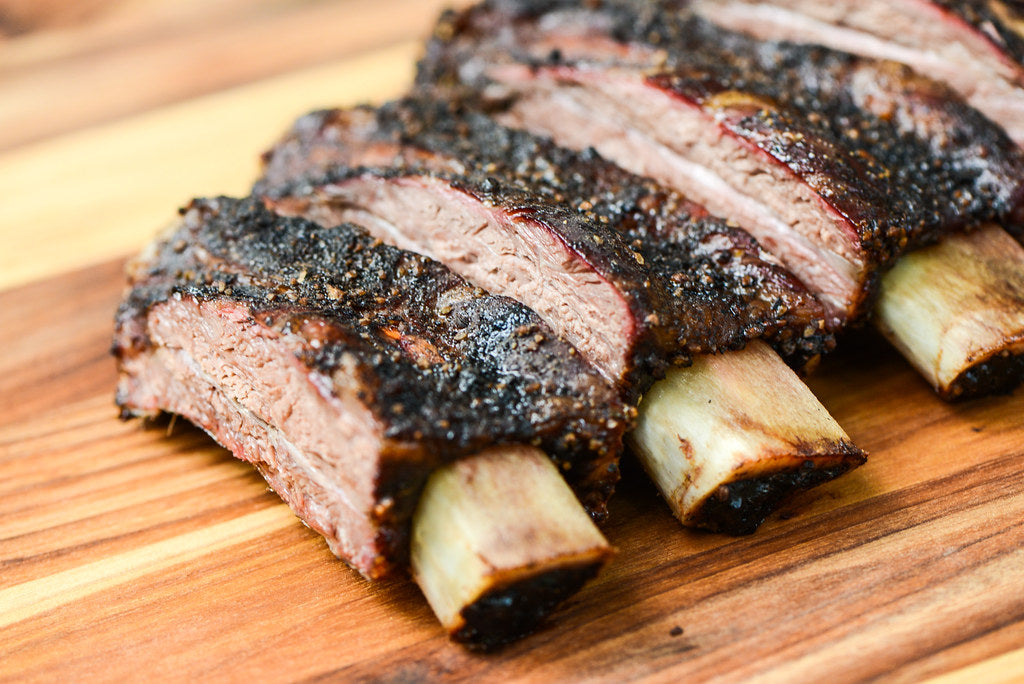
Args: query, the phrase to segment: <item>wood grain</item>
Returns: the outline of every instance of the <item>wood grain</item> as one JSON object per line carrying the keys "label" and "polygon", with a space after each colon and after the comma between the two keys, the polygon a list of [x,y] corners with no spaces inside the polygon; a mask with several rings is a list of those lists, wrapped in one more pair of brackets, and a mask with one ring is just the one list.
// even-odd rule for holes
{"label": "wood grain", "polygon": [[235,679],[251,676],[280,681],[326,676],[344,680],[474,681],[487,677],[516,680],[627,679],[802,681],[861,681],[878,677],[911,682],[1010,651],[1024,634],[1024,465],[1019,418],[1024,402],[1022,394],[958,406],[942,404],[904,363],[871,334],[856,339],[813,378],[811,385],[855,440],[873,453],[866,467],[797,499],[753,537],[734,539],[682,531],[635,467],[629,467],[606,533],[619,550],[617,561],[569,604],[543,632],[490,657],[471,655],[446,642],[415,586],[405,580],[369,585],[331,556],[324,543],[296,520],[253,472],[188,425],[121,423],[112,404],[113,364],[107,355],[111,316],[121,288],[120,262],[113,262],[0,294],[0,564],[0,676],[31,680],[131,677],[143,665],[154,677]]}
{"label": "wood grain", "polygon": [[245,193],[256,175],[259,155],[302,113],[321,106],[383,100],[400,93],[410,80],[419,44],[407,42],[336,63],[301,71],[139,115],[127,121],[88,129],[0,154],[0,187],[5,187],[5,202],[0,203],[0,226],[5,228],[5,249],[0,251],[0,289],[136,251],[175,216],[176,209],[193,197]]}
{"label": "wood grain", "polygon": [[871,459],[861,470],[793,500],[754,537],[735,539],[682,531],[635,465],[629,463],[605,533],[620,551],[616,561],[538,634],[493,656],[472,655],[448,643],[415,586],[405,579],[369,585],[332,556],[323,541],[294,518],[254,472],[183,421],[120,422],[113,404],[114,365],[108,351],[124,256],[142,245],[193,195],[244,192],[255,171],[256,155],[296,116],[313,107],[387,98],[403,90],[438,2],[431,0],[89,0],[80,3],[0,1],[0,245],[0,681],[222,680],[463,681],[888,681],[996,682],[1024,678],[1024,434],[1024,392],[960,405],[945,405],[872,333],[855,334],[809,383]]}
{"label": "wood grain", "polygon": [[7,14],[21,30],[36,29],[0,51],[0,150],[71,132],[182,100],[242,85],[254,80],[319,66],[370,50],[425,38],[439,10],[452,3],[441,0],[365,0],[288,2],[284,0],[226,0],[161,3],[136,0],[114,3],[97,0],[41,4],[36,0]]}

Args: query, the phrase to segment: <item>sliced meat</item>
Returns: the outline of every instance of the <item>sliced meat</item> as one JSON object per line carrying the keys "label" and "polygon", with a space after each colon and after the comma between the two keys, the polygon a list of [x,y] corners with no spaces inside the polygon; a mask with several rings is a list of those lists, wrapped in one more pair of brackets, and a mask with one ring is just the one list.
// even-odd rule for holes
{"label": "sliced meat", "polygon": [[[467,103],[410,98],[375,109],[318,112],[306,117],[266,156],[265,178],[256,185],[278,211],[302,214],[328,227],[351,217],[373,227],[379,237],[436,255],[462,273],[539,308],[550,285],[582,268],[622,301],[645,301],[647,339],[638,343],[635,328],[618,330],[582,307],[595,291],[572,293],[570,312],[587,326],[608,331],[629,365],[644,368],[638,349],[654,347],[640,379],[608,368],[631,401],[643,394],[639,421],[649,429],[634,434],[634,450],[682,522],[732,534],[751,533],[786,495],[835,477],[862,463],[865,457],[775,352],[753,339],[763,335],[800,362],[830,344],[819,304],[747,236],[655,182],[626,172],[591,152],[576,153],[529,134],[503,127]],[[697,355],[690,367],[668,369],[664,378],[650,385],[651,367],[673,357]],[[574,333],[564,309],[553,308],[551,322],[567,335]]]}
{"label": "sliced meat", "polygon": [[180,414],[207,430],[238,457],[253,463],[299,516],[327,539],[332,550],[368,577],[379,577],[405,558],[409,520],[426,477],[439,464],[501,444],[534,444],[550,454],[592,514],[600,519],[617,477],[617,457],[631,416],[605,381],[531,311],[516,302],[475,289],[435,261],[382,244],[354,226],[342,225],[326,230],[311,221],[274,215],[260,201],[221,199],[194,201],[177,227],[147,250],[130,268],[130,287],[118,312],[114,346],[120,373],[117,400],[126,417],[166,411]]}
{"label": "sliced meat", "polygon": [[[1017,67],[1024,67],[1024,7],[1019,0],[917,0],[917,3],[934,12],[939,13],[946,23],[955,25],[963,23],[969,26],[974,32],[980,49],[982,40],[1003,64],[1011,64]],[[1019,69],[1016,73],[1018,83],[1024,86],[1024,76]]]}
{"label": "sliced meat", "polygon": [[744,232],[731,227],[658,183],[631,174],[589,152],[576,153],[524,132],[511,130],[467,106],[411,97],[379,108],[320,112],[304,117],[266,157],[265,175],[255,190],[271,197],[279,211],[301,214],[327,225],[356,218],[385,240],[434,256],[480,286],[515,297],[535,310],[628,393],[635,395],[670,362],[680,362],[693,355],[740,348],[752,339],[764,337],[795,365],[802,365],[831,346],[820,304]]}
{"label": "sliced meat", "polygon": [[1024,159],[1002,130],[962,103],[947,87],[913,74],[906,66],[855,57],[823,48],[761,41],[719,28],[683,12],[675,2],[537,2],[513,0],[487,3],[442,17],[418,77],[423,88],[471,86],[496,102],[508,102],[503,121],[553,137],[559,143],[578,148],[589,146],[633,171],[658,178],[746,228],[824,299],[835,327],[866,312],[879,272],[906,250],[934,240],[943,233],[993,220],[1020,223],[1024,214]]}
{"label": "sliced meat", "polygon": [[1024,9],[1020,4],[998,0],[948,1],[908,0],[839,0],[825,3],[818,0],[772,0],[768,2],[745,0],[694,0],[683,4],[715,24],[766,39],[811,42],[865,56],[893,60],[910,65],[919,72],[951,85],[974,107],[1004,127],[1017,144],[1024,144]]}

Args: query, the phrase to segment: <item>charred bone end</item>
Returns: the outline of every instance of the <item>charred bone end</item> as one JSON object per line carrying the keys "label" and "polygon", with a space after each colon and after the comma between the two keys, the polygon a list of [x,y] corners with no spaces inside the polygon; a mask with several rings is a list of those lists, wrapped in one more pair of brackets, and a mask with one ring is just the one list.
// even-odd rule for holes
{"label": "charred bone end", "polygon": [[533,632],[561,603],[581,589],[583,585],[599,572],[602,563],[587,559],[574,566],[567,563],[565,567],[552,568],[520,578],[496,583],[494,587],[461,610],[458,617],[461,626],[450,630],[450,638],[473,650],[493,650]]}
{"label": "charred bone end", "polygon": [[828,481],[863,463],[866,458],[809,390],[772,350],[759,341],[738,352],[698,357],[690,368],[674,369],[646,395],[641,403],[639,425],[630,438],[636,454],[683,525],[732,534],[751,534],[790,494]]}
{"label": "charred bone end", "polygon": [[940,394],[941,398],[951,401],[965,400],[978,397],[1012,392],[1019,385],[1024,377],[1024,343],[1013,350],[1005,349],[983,362],[978,363],[966,369],[953,380],[946,391]]}
{"label": "charred bone end", "polygon": [[[690,524],[695,527],[735,535],[752,534],[784,501],[797,492],[809,489],[838,477],[863,462],[863,454],[850,453],[846,455],[836,454],[837,464],[829,466],[809,458],[795,470],[740,480],[721,485],[717,490],[707,497],[691,516]],[[837,447],[849,447],[851,452],[861,453],[849,444],[841,444]]]}
{"label": "charred bone end", "polygon": [[998,226],[988,225],[972,233],[951,235],[938,244],[906,255],[882,279],[879,299],[875,311],[877,326],[945,400],[963,399],[1012,390],[1024,377],[1024,248]]}
{"label": "charred bone end", "polygon": [[434,611],[451,638],[473,649],[491,649],[533,631],[560,603],[580,589],[612,557],[612,550],[548,458],[539,451],[528,447],[500,447],[441,468],[432,474],[420,499],[413,523],[411,561],[413,575]]}

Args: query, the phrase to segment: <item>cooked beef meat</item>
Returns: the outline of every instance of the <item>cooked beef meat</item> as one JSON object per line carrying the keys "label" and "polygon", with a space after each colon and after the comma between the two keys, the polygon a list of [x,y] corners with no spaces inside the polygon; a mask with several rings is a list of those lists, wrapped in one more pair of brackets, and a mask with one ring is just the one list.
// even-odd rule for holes
{"label": "cooked beef meat", "polygon": [[[824,329],[821,306],[743,232],[732,228],[657,183],[633,175],[589,152],[581,154],[556,146],[550,141],[504,127],[466,103],[409,98],[374,109],[320,111],[303,118],[266,157],[265,175],[255,190],[269,196],[275,210],[302,215],[329,227],[352,217],[375,229],[380,237],[435,255],[464,274],[540,309],[549,283],[581,270],[620,301],[644,301],[648,340],[636,341],[637,327],[617,329],[577,307],[601,290],[575,293],[571,301],[582,326],[606,329],[628,365],[641,369],[645,359],[636,350],[654,345],[648,367],[678,355],[697,355],[692,368],[674,369],[650,388],[644,380],[605,366],[631,400],[644,391],[640,410],[649,428],[634,447],[682,522],[734,534],[751,533],[786,494],[833,478],[863,462],[865,458],[773,350],[749,340],[764,334],[801,360],[832,341]],[[563,308],[552,307],[554,324],[573,334]],[[714,429],[723,415],[730,434],[725,438]],[[747,349],[726,354],[710,354],[743,346]]]}
{"label": "cooked beef meat", "polygon": [[532,311],[509,299],[484,293],[428,258],[383,245],[355,226],[341,225],[326,229],[310,221],[274,215],[258,200],[217,199],[193,201],[180,224],[130,265],[128,290],[118,312],[114,346],[120,371],[117,401],[126,417],[166,411],[180,414],[207,430],[238,457],[253,463],[307,525],[324,535],[333,551],[368,577],[379,577],[405,557],[408,523],[424,480],[436,465],[499,444],[531,443],[550,453],[593,516],[600,518],[618,475],[617,457],[630,416],[611,387]]}
{"label": "cooked beef meat", "polygon": [[[1024,68],[1024,4],[1019,0],[933,0],[929,2],[917,0],[934,11],[944,13],[944,19],[950,23],[965,23],[975,32],[979,39],[987,42],[1001,61]],[[1019,83],[1024,86],[1024,72],[1018,70],[1016,74]]]}
{"label": "cooked beef meat", "polygon": [[815,43],[869,57],[889,59],[910,65],[918,71],[952,86],[974,107],[1004,127],[1017,144],[1024,144],[1024,5],[997,0],[949,1],[910,0],[837,0],[829,2],[818,0],[691,0],[686,6],[716,24],[766,39]]}
{"label": "cooked beef meat", "polygon": [[831,346],[831,336],[824,331],[822,306],[745,233],[709,216],[705,210],[653,181],[630,174],[589,151],[579,154],[527,133],[506,128],[468,106],[409,97],[377,109],[333,110],[307,115],[266,157],[265,175],[255,189],[274,198],[279,210],[302,214],[326,225],[356,218],[383,238],[438,258],[476,284],[517,298],[538,312],[629,393],[644,391],[645,380],[658,375],[664,364],[692,355],[740,348],[752,339],[764,337],[795,365],[801,365]]}
{"label": "cooked beef meat", "polygon": [[909,68],[811,46],[766,42],[722,29],[679,10],[678,2],[498,0],[442,16],[420,70],[419,83],[426,88],[472,86],[494,100],[510,100],[504,121],[552,136],[559,143],[578,148],[590,146],[631,170],[658,178],[748,229],[826,301],[834,326],[865,313],[879,272],[904,251],[937,239],[942,233],[996,219],[1015,225],[1024,222],[1024,158],[1001,130],[939,83],[914,75]]}

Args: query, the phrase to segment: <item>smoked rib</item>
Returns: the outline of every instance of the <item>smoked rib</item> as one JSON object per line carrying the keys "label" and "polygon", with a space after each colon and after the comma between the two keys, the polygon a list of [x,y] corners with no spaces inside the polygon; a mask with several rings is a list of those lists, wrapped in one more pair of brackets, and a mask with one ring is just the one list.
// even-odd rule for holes
{"label": "smoked rib", "polygon": [[683,188],[693,199],[746,228],[826,301],[832,325],[838,326],[867,313],[880,273],[905,251],[936,240],[944,233],[997,221],[1016,227],[1024,215],[1024,158],[1001,129],[964,104],[948,87],[913,73],[909,68],[812,46],[759,40],[715,26],[682,10],[678,2],[512,2],[488,2],[442,17],[421,66],[418,80],[424,89],[471,87],[505,108],[503,121],[554,137],[559,143],[580,149],[590,146],[629,169]]}
{"label": "smoked rib", "polygon": [[117,400],[125,416],[175,412],[203,427],[240,458],[252,462],[302,519],[326,538],[333,551],[368,577],[379,577],[406,559],[409,520],[426,477],[438,465],[497,444],[536,444],[551,456],[591,513],[600,519],[618,476],[617,459],[630,414],[607,383],[531,311],[507,298],[491,295],[469,285],[435,261],[381,244],[356,227],[347,224],[326,229],[309,221],[275,215],[258,200],[217,199],[193,201],[179,224],[131,264],[127,293],[118,313],[114,347],[120,370]]}
{"label": "smoked rib", "polygon": [[824,330],[823,307],[745,232],[709,215],[705,209],[653,181],[627,172],[592,153],[577,153],[525,132],[509,129],[468,105],[422,98],[408,98],[376,108],[320,111],[302,118],[265,157],[264,175],[254,190],[269,197],[280,210],[298,213],[328,224],[357,218],[383,239],[437,257],[480,286],[516,297],[538,312],[631,395],[640,392],[668,366],[696,355],[739,349],[752,339],[764,338],[798,368],[832,347],[832,336]]}

